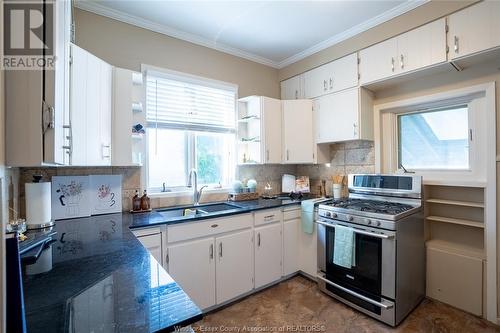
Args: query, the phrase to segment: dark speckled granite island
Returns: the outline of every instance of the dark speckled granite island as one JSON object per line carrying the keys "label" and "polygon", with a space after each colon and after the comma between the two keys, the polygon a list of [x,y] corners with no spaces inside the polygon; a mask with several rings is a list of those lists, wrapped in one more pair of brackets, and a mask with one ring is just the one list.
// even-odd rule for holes
{"label": "dark speckled granite island", "polygon": [[300,201],[282,200],[260,200],[238,203],[232,210],[188,218],[168,218],[157,212],[133,215],[128,213],[103,215],[91,217],[57,221],[53,230],[57,232],[53,237],[55,241],[42,255],[37,262],[37,268],[53,266],[46,272],[30,275],[24,272],[23,276],[24,282],[25,307],[28,332],[153,332],[172,331],[177,327],[187,326],[201,319],[202,313],[189,297],[133,235],[129,228],[144,227],[163,224],[183,223],[300,203]]}

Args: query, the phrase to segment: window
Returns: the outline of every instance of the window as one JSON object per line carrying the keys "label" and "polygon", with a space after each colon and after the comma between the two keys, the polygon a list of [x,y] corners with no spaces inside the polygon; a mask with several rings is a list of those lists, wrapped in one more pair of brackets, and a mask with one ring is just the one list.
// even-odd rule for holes
{"label": "window", "polygon": [[181,75],[148,70],[146,84],[147,149],[148,153],[147,164],[148,188],[152,191],[158,191],[163,188],[163,184],[169,188],[181,188],[187,186],[190,169],[196,169],[198,173],[198,183],[202,185],[229,185],[234,178],[235,164],[234,154],[236,138],[235,118],[236,114],[236,87],[228,84]]}
{"label": "window", "polygon": [[469,118],[467,105],[399,115],[398,116],[398,155],[399,165],[407,169],[418,170],[418,169],[439,170],[465,170],[470,169],[469,160]]}

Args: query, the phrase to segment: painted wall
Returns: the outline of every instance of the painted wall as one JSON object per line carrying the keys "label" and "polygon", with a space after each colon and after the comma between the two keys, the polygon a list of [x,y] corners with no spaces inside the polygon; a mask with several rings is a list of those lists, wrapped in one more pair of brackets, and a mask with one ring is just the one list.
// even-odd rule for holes
{"label": "painted wall", "polygon": [[260,95],[277,98],[280,96],[278,76],[278,70],[273,68],[211,49],[174,38],[75,8],[76,44],[115,66],[140,71],[141,64],[147,64],[233,83],[238,84],[240,97],[252,95]]}
{"label": "painted wall", "polygon": [[461,9],[477,1],[478,0],[457,0],[446,1],[432,0],[427,3],[415,9],[355,36],[312,55],[304,59],[279,70],[279,77],[280,81],[302,73],[309,70],[382,41],[390,38],[394,36],[410,30]]}

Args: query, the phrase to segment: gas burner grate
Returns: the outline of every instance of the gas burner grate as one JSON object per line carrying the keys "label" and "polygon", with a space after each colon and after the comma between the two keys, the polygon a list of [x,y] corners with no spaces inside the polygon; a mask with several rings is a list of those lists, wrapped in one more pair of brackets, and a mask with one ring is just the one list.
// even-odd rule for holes
{"label": "gas burner grate", "polygon": [[345,199],[341,200],[336,200],[328,204],[328,205],[333,207],[365,212],[374,213],[393,215],[397,215],[402,213],[413,208],[412,206],[405,204],[393,202],[373,200],[361,199]]}

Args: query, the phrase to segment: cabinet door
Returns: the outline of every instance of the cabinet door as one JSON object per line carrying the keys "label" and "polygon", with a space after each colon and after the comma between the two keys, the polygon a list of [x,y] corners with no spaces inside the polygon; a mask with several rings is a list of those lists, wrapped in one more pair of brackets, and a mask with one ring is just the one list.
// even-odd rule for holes
{"label": "cabinet door", "polygon": [[316,101],[315,117],[316,127],[316,132],[317,143],[325,143],[352,140],[359,138],[359,103],[358,88],[353,88],[336,93],[323,96]]}
{"label": "cabinet door", "polygon": [[[252,230],[248,230],[223,236],[216,238],[216,249],[217,253],[216,272],[216,296],[217,304],[220,304],[247,292],[253,289],[253,253]],[[195,275],[204,276],[196,271]]]}
{"label": "cabinet door", "polygon": [[87,64],[88,57],[86,51],[75,45],[71,45],[72,53],[71,74],[70,97],[70,114],[72,126],[71,131],[71,165],[83,166],[87,164],[87,145],[86,141],[87,133],[87,75],[88,71]]}
{"label": "cabinet door", "polygon": [[430,23],[401,35],[397,37],[398,55],[396,72],[401,73],[408,72],[446,61],[446,23],[444,18]]}
{"label": "cabinet door", "polygon": [[303,75],[298,75],[289,79],[288,79],[281,82],[281,99],[283,100],[300,99],[304,98],[303,87]]}
{"label": "cabinet door", "polygon": [[301,163],[312,163],[314,159],[313,146],[314,145],[313,126],[312,101],[308,100],[297,100],[293,101],[289,100],[282,101],[283,123],[283,155],[283,162],[292,164]]}
{"label": "cabinet door", "polygon": [[499,18],[500,8],[500,1],[484,1],[450,15],[448,19],[449,28],[448,39],[448,45],[450,49],[449,56],[451,60],[486,50],[491,48],[500,46],[500,22]]}
{"label": "cabinet door", "polygon": [[396,37],[359,51],[360,62],[359,66],[360,80],[360,84],[363,84],[389,77],[396,73],[397,42]]}
{"label": "cabinet door", "polygon": [[304,86],[305,98],[314,98],[322,95],[328,93],[328,83],[327,79],[328,75],[326,71],[325,66],[321,66],[311,70],[304,73]]}
{"label": "cabinet door", "polygon": [[159,234],[155,234],[137,237],[137,238],[142,244],[150,253],[161,265],[162,261],[162,240],[161,233],[157,233]]}
{"label": "cabinet door", "polygon": [[257,228],[254,229],[255,237],[255,288],[258,288],[273,282],[281,278],[282,272],[282,248],[281,223],[276,223],[270,225]]}
{"label": "cabinet door", "polygon": [[282,126],[281,101],[279,100],[266,97],[262,97],[262,124],[264,131],[264,163],[277,164],[281,163],[282,153],[282,134],[281,130]]}
{"label": "cabinet door", "polygon": [[357,52],[352,54],[331,62],[323,66],[323,72],[324,77],[327,82],[327,93],[335,92],[343,90],[349,88],[357,86],[358,82],[358,62]]}
{"label": "cabinet door", "polygon": [[215,285],[215,262],[214,257],[215,255],[214,238],[206,238],[193,241],[189,241],[174,245],[168,246],[169,268],[169,273],[173,278],[199,307],[203,309],[207,308],[216,304]]}
{"label": "cabinet door", "polygon": [[111,135],[112,121],[111,123],[112,115],[112,66],[101,60],[100,63],[100,92],[99,123],[100,150],[101,154],[100,164],[105,165],[111,165]]}
{"label": "cabinet door", "polygon": [[87,160],[85,165],[93,166],[102,164],[100,128],[101,87],[101,74],[100,59],[87,52],[87,64],[86,83],[87,93],[86,97],[87,101],[86,109],[84,111],[86,115],[86,123],[81,125],[86,127],[86,134],[85,139]]}
{"label": "cabinet door", "polygon": [[284,276],[292,274],[298,271],[299,251],[298,253],[299,245],[299,235],[300,219],[292,219],[284,222],[283,227],[283,272]]}

